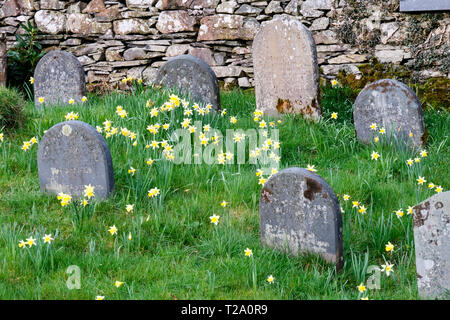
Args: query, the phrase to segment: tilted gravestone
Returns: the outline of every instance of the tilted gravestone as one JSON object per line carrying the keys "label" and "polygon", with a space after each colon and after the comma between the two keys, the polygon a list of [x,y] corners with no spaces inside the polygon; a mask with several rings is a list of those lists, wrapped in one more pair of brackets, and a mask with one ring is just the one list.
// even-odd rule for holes
{"label": "tilted gravestone", "polygon": [[337,271],[343,267],[343,253],[342,220],[339,202],[334,192],[327,182],[318,175],[305,169],[293,167],[281,171],[274,175],[265,183],[260,195],[260,218],[261,238],[263,246],[267,246],[287,251],[295,255],[304,252],[316,253],[323,257],[326,261],[337,264]]}
{"label": "tilted gravestone", "polygon": [[[34,74],[34,85],[35,105],[38,107],[43,104],[47,105],[60,104],[67,104],[70,99],[80,102],[82,97],[86,95],[85,73],[82,65],[74,55],[68,52],[57,50],[49,52],[41,58],[36,67]],[[39,99],[44,97],[44,102],[40,104]]]}
{"label": "tilted gravestone", "polygon": [[450,299],[450,191],[439,193],[417,205],[413,208],[414,234],[417,274],[419,295],[423,298],[439,298]]}
{"label": "tilted gravestone", "polygon": [[[400,145],[408,145],[416,147],[422,145],[425,128],[421,103],[413,91],[406,85],[398,81],[390,79],[383,79],[371,83],[365,86],[358,96],[354,104],[353,115],[357,138],[364,143],[370,143],[376,135],[381,138],[385,136],[389,143],[393,137]],[[379,129],[384,127],[386,131],[384,135],[380,134]],[[377,125],[377,130],[372,130],[370,126],[374,123]]]}
{"label": "tilted gravestone", "polygon": [[263,23],[261,28],[254,38],[252,50],[253,57],[256,103],[258,108],[263,110],[268,115],[277,115],[281,113],[296,113],[301,114],[306,118],[317,120],[321,114],[319,91],[319,77],[316,46],[311,33],[304,25],[297,20],[285,17],[281,17]]}
{"label": "tilted gravestone", "polygon": [[7,54],[6,37],[6,33],[0,33],[0,86],[4,86],[6,85],[7,75]]}
{"label": "tilted gravestone", "polygon": [[195,102],[206,104],[211,104],[216,110],[220,108],[220,96],[218,80],[214,72],[209,65],[199,58],[189,55],[182,55],[169,59],[159,70],[155,82],[170,88],[175,88],[185,93],[189,93]]}
{"label": "tilted gravestone", "polygon": [[38,170],[41,190],[49,193],[53,193],[57,194],[61,192],[75,196],[80,196],[84,193],[85,186],[91,184],[94,188],[95,198],[105,198],[111,193],[114,187],[114,178],[112,160],[108,146],[102,135],[97,132],[95,128],[86,123],[79,121],[66,121],[57,124],[49,129],[44,135],[39,145],[38,154]]}

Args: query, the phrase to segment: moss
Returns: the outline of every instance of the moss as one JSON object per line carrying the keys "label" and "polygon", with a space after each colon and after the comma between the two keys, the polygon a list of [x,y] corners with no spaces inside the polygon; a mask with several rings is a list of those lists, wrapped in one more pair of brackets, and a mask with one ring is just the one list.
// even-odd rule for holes
{"label": "moss", "polygon": [[415,90],[419,97],[425,107],[430,107],[450,111],[450,79],[443,77],[437,78],[431,78],[427,80],[424,84],[414,84],[410,86]]}
{"label": "moss", "polygon": [[422,83],[417,83],[413,73],[406,66],[391,64],[384,64],[380,63],[374,58],[370,63],[357,66],[362,74],[359,78],[354,74],[348,74],[342,70],[338,73],[337,78],[342,86],[350,88],[353,93],[351,98],[355,99],[357,95],[367,84],[382,79],[394,79],[406,83],[416,92],[424,107],[442,108],[448,110],[450,109],[450,79],[445,77],[431,78]]}

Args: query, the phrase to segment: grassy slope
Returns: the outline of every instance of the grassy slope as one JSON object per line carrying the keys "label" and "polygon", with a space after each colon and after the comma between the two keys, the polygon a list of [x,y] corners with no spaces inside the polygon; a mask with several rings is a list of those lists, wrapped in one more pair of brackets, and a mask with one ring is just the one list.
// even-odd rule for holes
{"label": "grassy slope", "polygon": [[[381,145],[366,146],[357,142],[351,122],[351,102],[345,89],[326,89],[322,100],[325,120],[315,124],[293,116],[286,116],[279,127],[282,154],[281,168],[313,164],[337,193],[343,209],[345,267],[342,272],[336,274],[333,267],[313,256],[292,257],[261,247],[259,236],[259,220],[258,207],[260,188],[255,172],[256,166],[174,165],[158,160],[151,169],[144,160],[157,154],[145,149],[143,140],[151,138],[145,127],[152,122],[144,102],[150,97],[158,106],[167,100],[168,94],[150,90],[140,95],[113,95],[102,97],[89,97],[88,105],[55,108],[38,111],[30,104],[27,111],[31,117],[23,129],[13,135],[6,135],[0,150],[0,297],[4,299],[94,299],[96,295],[104,295],[108,299],[353,299],[361,297],[355,287],[371,275],[365,273],[368,265],[381,265],[386,260],[394,264],[394,274],[388,277],[381,275],[381,289],[367,292],[371,299],[417,299],[412,218],[408,214],[399,220],[393,212],[401,207],[405,210],[435,193],[424,186],[418,186],[416,180],[419,175],[448,190],[450,114],[431,111],[425,113],[426,125],[430,133],[427,149],[429,155],[411,168],[406,167],[405,160],[417,156],[418,152],[400,151]],[[94,215],[81,226],[72,224],[70,207],[62,207],[56,197],[40,194],[37,167],[37,146],[26,152],[20,149],[22,142],[36,135],[40,140],[44,130],[63,120],[68,111],[78,112],[80,120],[95,126],[108,119],[113,121],[113,126],[124,127],[139,133],[139,145],[133,148],[128,139],[116,136],[107,140],[113,157],[116,185],[113,197],[96,205]],[[227,109],[226,117],[212,120],[213,126],[223,131],[227,128],[256,128],[252,113],[255,108],[254,96],[240,92],[222,93],[222,106]],[[81,269],[81,290],[68,290],[66,286],[68,265],[78,265]],[[41,239],[44,233],[58,234],[52,245],[52,259],[38,257],[47,250]],[[369,210],[364,216],[341,198],[344,192],[365,205]],[[37,246],[30,249],[18,249],[18,242],[32,235],[38,239]],[[147,198],[146,191],[153,186],[160,188],[163,195],[156,201]],[[130,115],[122,120],[115,113],[116,105],[122,105]],[[218,227],[210,223],[209,218],[213,213],[222,216]],[[396,246],[393,253],[384,252],[388,240]],[[118,234],[113,237],[107,231],[114,223],[118,228]],[[372,150],[378,150],[382,157],[377,161],[371,160]],[[253,259],[243,256],[246,247],[253,249]],[[135,204],[134,212],[127,214],[124,207],[128,204]],[[331,111],[339,112],[339,120],[330,120]],[[265,279],[272,273],[276,283],[269,285]],[[225,210],[219,205],[223,199],[231,203]],[[125,281],[124,285],[118,289],[113,285],[116,280]],[[236,125],[229,124],[231,114],[239,119]],[[137,169],[135,176],[128,175],[130,165]],[[133,237],[132,241],[126,240],[130,231]],[[160,116],[159,123],[166,123]]]}

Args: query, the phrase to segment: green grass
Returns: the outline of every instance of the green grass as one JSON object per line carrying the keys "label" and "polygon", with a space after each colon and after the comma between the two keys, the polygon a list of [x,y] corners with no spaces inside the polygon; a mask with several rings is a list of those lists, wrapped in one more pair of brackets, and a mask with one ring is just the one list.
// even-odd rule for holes
{"label": "green grass", "polygon": [[[84,105],[35,109],[31,101],[26,108],[26,121],[23,128],[15,132],[6,132],[0,151],[0,299],[93,299],[99,294],[108,299],[357,299],[361,297],[356,287],[371,275],[365,272],[370,265],[380,265],[388,261],[394,264],[394,273],[388,277],[381,273],[381,288],[364,293],[371,299],[418,299],[412,221],[406,209],[433,195],[434,191],[417,184],[418,175],[448,190],[450,151],[448,137],[450,122],[449,112],[426,110],[425,120],[429,133],[427,156],[410,168],[404,162],[409,158],[419,157],[418,151],[398,150],[383,144],[363,145],[357,141],[352,122],[352,104],[348,90],[339,88],[324,88],[322,99],[324,118],[316,124],[296,116],[285,116],[277,126],[281,145],[280,169],[294,166],[305,167],[311,163],[335,191],[343,208],[344,264],[342,272],[336,273],[334,267],[313,255],[293,256],[262,248],[259,235],[259,198],[261,187],[255,174],[259,167],[254,165],[177,165],[165,160],[161,153],[143,147],[153,139],[145,127],[151,123],[171,123],[170,131],[180,126],[176,121],[182,121],[181,108],[152,118],[145,103],[149,98],[159,107],[169,98],[167,92],[150,88],[138,94],[113,94],[106,96],[90,96]],[[62,207],[55,196],[40,193],[37,165],[37,144],[26,151],[21,150],[22,143],[35,136],[40,140],[47,129],[63,120],[69,111],[78,112],[80,120],[99,127],[107,118],[118,128],[125,127],[137,133],[138,146],[133,147],[129,138],[117,135],[107,139],[113,159],[116,189],[110,199],[87,204],[84,222],[74,221],[74,204]],[[224,132],[228,128],[256,128],[259,124],[254,122],[255,98],[251,94],[236,91],[221,94],[222,106],[228,110],[225,117],[211,113],[203,121]],[[81,269],[81,289],[68,290],[66,283],[70,275],[65,271],[73,264]],[[19,248],[18,243],[31,236],[37,239],[37,245],[30,248]],[[366,214],[360,214],[351,206],[352,200],[359,200],[368,209]],[[147,190],[156,186],[162,193],[154,199],[147,198]],[[114,112],[119,104],[129,113],[123,120]],[[219,226],[212,225],[208,218],[214,214],[221,215]],[[43,234],[51,234],[55,239],[49,246],[42,241]],[[385,244],[389,241],[395,245],[393,253],[385,252]],[[118,229],[117,235],[111,236],[107,229],[114,224]],[[382,157],[377,161],[371,160],[371,154],[375,149]],[[168,134],[161,128],[156,140],[161,141]],[[393,212],[401,208],[406,212],[400,220]],[[253,258],[245,257],[244,251],[247,247],[253,250]],[[151,168],[144,162],[150,157],[157,159]],[[131,214],[125,211],[126,204],[136,204]],[[237,116],[238,122],[234,126],[229,121],[229,116]],[[272,285],[265,281],[270,274],[276,278]],[[113,285],[116,280],[126,282],[119,289]],[[338,112],[338,120],[329,119],[331,112]],[[138,169],[133,177],[128,172],[130,166]],[[220,205],[223,199],[230,203],[224,210]],[[343,201],[343,194],[350,194],[350,201]]]}

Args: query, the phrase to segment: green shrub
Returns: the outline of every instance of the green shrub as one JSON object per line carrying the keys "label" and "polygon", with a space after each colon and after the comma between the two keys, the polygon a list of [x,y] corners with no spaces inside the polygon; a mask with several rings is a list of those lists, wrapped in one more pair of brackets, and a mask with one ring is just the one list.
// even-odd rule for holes
{"label": "green shrub", "polygon": [[2,128],[7,129],[13,129],[18,127],[22,125],[23,121],[25,120],[24,109],[26,102],[24,99],[23,94],[14,88],[7,88],[3,86],[0,86],[0,131]]}
{"label": "green shrub", "polygon": [[17,44],[8,51],[8,76],[7,80],[9,86],[13,86],[25,91],[30,95],[32,91],[30,89],[28,80],[32,77],[36,66],[41,57],[45,54],[40,43],[36,39],[39,33],[38,29],[36,28],[28,21],[28,25],[20,24],[20,26],[25,30],[24,34],[17,34],[16,36]]}

